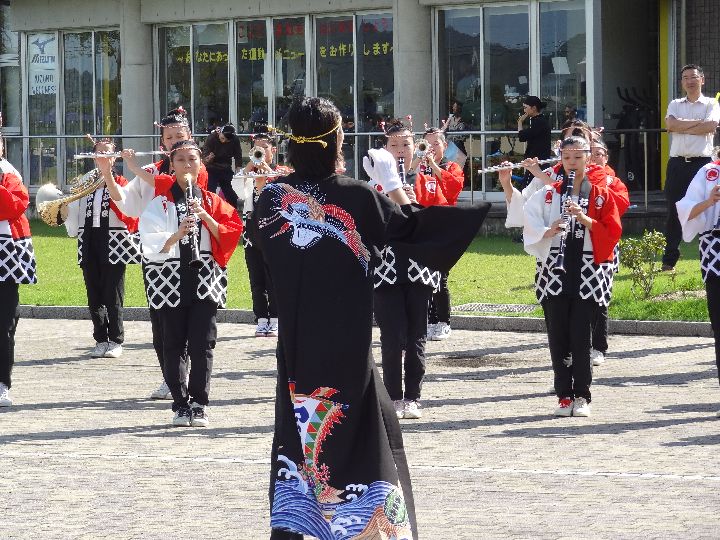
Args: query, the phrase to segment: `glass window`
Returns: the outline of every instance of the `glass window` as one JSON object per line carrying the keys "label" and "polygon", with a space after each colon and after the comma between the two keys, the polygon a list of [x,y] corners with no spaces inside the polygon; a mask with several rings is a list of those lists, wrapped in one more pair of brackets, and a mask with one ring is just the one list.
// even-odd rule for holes
{"label": "glass window", "polygon": [[268,121],[268,98],[271,94],[272,74],[272,56],[267,55],[267,33],[265,20],[253,20],[236,23],[237,91],[238,131],[245,133],[255,133],[258,127],[266,125]]}
{"label": "glass window", "polygon": [[82,174],[92,168],[92,162],[88,160],[73,160],[74,154],[88,150],[88,145],[84,135],[88,133],[95,133],[94,123],[93,96],[93,64],[92,31],[81,33],[67,33],[63,35],[64,88],[65,104],[64,108],[65,122],[65,133],[71,135],[80,135],[75,139],[66,139],[65,150],[66,177],[71,178]]}
{"label": "glass window", "polygon": [[460,109],[462,122],[467,130],[481,129],[482,117],[480,51],[481,47],[480,24],[480,9],[454,9],[438,11],[439,40],[438,44],[440,83],[439,93],[440,115],[444,116],[453,110],[453,102],[457,102],[455,109]]}
{"label": "glass window", "polygon": [[[56,109],[57,81],[57,39],[55,33],[30,33],[27,37],[28,109],[29,135],[57,134]],[[56,138],[32,138],[30,142],[30,172],[28,181],[32,184],[38,184],[57,181]]]}
{"label": "glass window", "polygon": [[274,44],[275,48],[274,55],[275,111],[275,124],[283,130],[286,126],[284,119],[294,95],[304,95],[306,90],[306,61],[305,38],[305,17],[278,19],[273,19]]}
{"label": "glass window", "polygon": [[96,133],[103,134],[121,134],[121,115],[122,105],[120,67],[120,38],[119,31],[101,31],[95,33],[95,57]]}
{"label": "glass window", "polygon": [[190,84],[191,79],[190,30],[189,26],[159,28],[158,39],[160,52],[159,61],[160,114],[164,117],[165,113],[182,105],[190,114],[191,92]]}
{"label": "glass window", "polygon": [[3,130],[5,146],[4,153],[7,159],[19,169],[22,163],[22,138],[12,138],[13,133],[19,135],[21,127],[21,88],[19,54],[19,44],[18,33],[10,30],[10,6],[3,3],[0,7],[0,108],[3,120]]}
{"label": "glass window", "polygon": [[486,122],[484,126],[486,130],[517,130],[517,118],[522,112],[522,98],[529,93],[529,31],[527,6],[513,6],[511,7],[486,7],[484,11],[484,93]]}
{"label": "glass window", "polygon": [[[340,110],[343,118],[343,128],[346,133],[351,133],[355,131],[355,110],[354,98],[355,70],[353,39],[354,22],[352,16],[317,18],[315,29],[315,58],[317,74],[317,96],[326,98],[332,101]],[[343,150],[345,165],[349,175],[355,175],[354,137],[346,136]]]}
{"label": "glass window", "polygon": [[577,115],[580,119],[586,120],[586,80],[585,76],[586,54],[586,45],[584,0],[570,0],[540,3],[540,32],[539,36],[541,52],[541,98],[548,102],[547,112],[554,130],[560,128],[565,121]]}
{"label": "glass window", "polygon": [[228,69],[228,28],[226,24],[201,24],[193,26],[193,58],[194,110],[193,121],[194,131],[207,133],[216,127],[226,124],[229,120]]}

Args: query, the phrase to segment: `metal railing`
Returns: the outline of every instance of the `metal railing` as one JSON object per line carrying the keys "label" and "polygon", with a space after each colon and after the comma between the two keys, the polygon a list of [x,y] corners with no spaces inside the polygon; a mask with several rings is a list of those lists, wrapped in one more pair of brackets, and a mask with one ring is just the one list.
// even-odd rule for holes
{"label": "metal railing", "polygon": [[[6,157],[21,173],[33,191],[46,180],[65,187],[68,180],[92,168],[91,160],[73,161],[73,154],[90,151],[90,145],[84,135],[25,135],[3,134],[6,144]],[[477,174],[478,170],[505,160],[520,161],[524,152],[524,143],[519,143],[517,131],[501,130],[469,130],[448,132],[446,136],[466,157],[457,161],[464,163],[467,181],[461,197],[472,202],[478,199],[501,198],[501,192],[496,173]],[[635,175],[640,174],[642,181],[637,178],[625,179],[634,192],[642,191],[644,195],[644,206],[648,208],[648,194],[651,185],[650,174],[657,174],[658,188],[660,171],[659,138],[664,129],[637,129],[617,130],[607,129],[602,133],[610,148],[611,166],[616,167],[624,153],[634,160],[631,172]],[[348,174],[360,178],[366,177],[361,162],[368,149],[381,147],[386,142],[383,132],[360,132],[356,133],[346,133],[343,148]],[[159,147],[159,134],[124,134],[113,137],[119,146],[133,147],[138,150],[149,150]],[[242,141],[244,156],[248,155],[251,145],[250,134],[237,134]],[[278,157],[280,162],[284,157],[284,145],[280,143]],[[193,135],[200,143],[208,134],[198,133]],[[553,131],[553,138],[559,138],[560,131]],[[414,137],[422,138],[423,132],[415,132]],[[629,171],[627,162],[624,169]],[[628,145],[635,147],[628,150]]]}

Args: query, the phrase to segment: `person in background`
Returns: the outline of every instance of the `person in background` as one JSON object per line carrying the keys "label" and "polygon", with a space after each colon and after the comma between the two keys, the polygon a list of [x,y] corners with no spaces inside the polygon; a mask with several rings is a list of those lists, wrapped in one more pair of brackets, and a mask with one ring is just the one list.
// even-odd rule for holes
{"label": "person in background", "polygon": [[[551,141],[551,128],[549,122],[543,111],[547,105],[536,96],[530,95],[525,98],[523,105],[523,114],[519,116],[517,121],[518,135],[518,141],[527,143],[524,158],[537,158],[540,160],[546,159],[552,156]],[[529,184],[533,177],[532,173],[526,171],[521,188],[525,187]],[[524,127],[524,122],[528,120],[528,127]]]}
{"label": "person in background", "polygon": [[9,391],[12,385],[11,375],[14,363],[15,334],[19,318],[17,311],[19,303],[19,284],[33,284],[37,283],[36,265],[30,228],[25,212],[29,204],[29,193],[16,169],[4,157],[4,141],[0,137],[0,254],[0,320],[0,407],[8,407],[14,404]]}
{"label": "person in background", "polygon": [[[137,232],[138,220],[123,213],[112,198],[106,185],[102,184],[91,194],[67,205],[67,216],[65,223],[68,235],[78,239],[78,263],[82,271],[86,289],[89,309],[93,327],[93,337],[96,343],[90,354],[93,358],[102,357],[117,358],[121,356],[124,339],[123,308],[125,291],[124,284],[126,265],[140,263],[140,250]],[[96,167],[85,175],[83,181],[90,183],[103,180],[104,176],[112,176],[116,185],[125,186],[128,182],[124,177],[115,174],[112,169],[115,158],[95,158]],[[115,144],[110,139],[102,139],[96,142],[91,138],[94,153],[110,153],[115,151]]]}
{"label": "person in background", "polygon": [[667,207],[665,234],[666,244],[662,260],[662,271],[673,271],[680,256],[679,245],[683,234],[677,212],[676,203],[683,198],[691,181],[699,169],[710,162],[713,149],[713,136],[720,120],[720,107],[715,99],[702,95],[702,88],[705,82],[703,68],[694,64],[689,64],[681,68],[681,84],[687,96],[670,101],[665,119],[668,131],[672,134],[671,138],[670,157],[667,165],[666,180],[664,189]]}
{"label": "person in background", "polygon": [[208,191],[215,194],[220,187],[226,201],[237,208],[238,196],[231,184],[234,173],[242,169],[243,158],[240,140],[237,136],[235,127],[231,124],[227,124],[221,128],[214,129],[207,138],[202,149],[203,160],[208,172]]}

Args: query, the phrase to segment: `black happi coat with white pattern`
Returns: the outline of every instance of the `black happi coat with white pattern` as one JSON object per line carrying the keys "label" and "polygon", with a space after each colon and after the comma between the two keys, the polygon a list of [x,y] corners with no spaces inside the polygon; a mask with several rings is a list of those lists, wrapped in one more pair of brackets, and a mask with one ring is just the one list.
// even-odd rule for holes
{"label": "black happi coat with white pattern", "polygon": [[405,540],[416,536],[413,499],[398,420],[371,355],[373,268],[379,262],[381,249],[392,240],[420,263],[447,272],[464,253],[491,205],[469,208],[434,207],[420,210],[397,205],[361,181],[334,175],[319,181],[308,181],[295,174],[266,186],[257,201],[258,239],[273,281],[281,324],[278,345],[278,378],[270,492],[272,527],[327,539],[386,536]]}

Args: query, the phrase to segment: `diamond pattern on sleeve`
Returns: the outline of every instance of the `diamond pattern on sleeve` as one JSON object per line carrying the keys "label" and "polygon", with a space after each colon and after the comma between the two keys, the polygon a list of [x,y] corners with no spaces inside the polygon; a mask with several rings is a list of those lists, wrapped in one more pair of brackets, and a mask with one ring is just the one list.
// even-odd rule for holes
{"label": "diamond pattern on sleeve", "polygon": [[374,287],[377,288],[385,284],[391,285],[397,282],[396,258],[393,250],[391,246],[386,246],[381,253],[381,264],[374,269]]}

